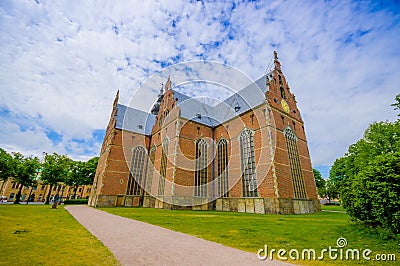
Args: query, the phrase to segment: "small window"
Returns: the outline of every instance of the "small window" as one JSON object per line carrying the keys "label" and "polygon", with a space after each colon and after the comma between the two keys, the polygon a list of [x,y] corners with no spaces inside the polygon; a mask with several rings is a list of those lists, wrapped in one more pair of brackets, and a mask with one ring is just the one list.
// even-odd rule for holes
{"label": "small window", "polygon": [[286,95],[284,90],[282,86],[280,88],[281,93],[281,97],[286,100]]}

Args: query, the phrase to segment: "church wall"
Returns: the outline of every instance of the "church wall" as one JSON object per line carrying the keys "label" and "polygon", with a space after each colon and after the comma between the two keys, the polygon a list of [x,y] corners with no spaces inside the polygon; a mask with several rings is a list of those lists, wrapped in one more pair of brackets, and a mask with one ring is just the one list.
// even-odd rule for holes
{"label": "church wall", "polygon": [[117,195],[125,195],[126,193],[129,176],[129,169],[132,157],[132,149],[137,146],[142,146],[148,149],[149,141],[149,137],[139,134],[114,128],[106,139],[104,152],[100,157],[98,167],[96,172],[96,176],[99,176],[96,191],[95,190],[91,196],[90,205],[94,206],[96,205],[100,206],[102,205],[108,206],[120,205],[117,201]]}
{"label": "church wall", "polygon": [[[196,161],[195,163],[196,149],[196,141],[203,138],[207,141],[208,147],[207,151],[208,159],[207,173],[208,183],[212,180],[213,174],[212,163],[211,163],[213,156],[213,149],[210,141],[213,137],[213,131],[211,128],[204,125],[181,118],[179,120],[180,129],[178,140],[179,142],[176,154],[176,170],[174,179],[176,183],[174,193],[175,196],[194,196],[195,175]],[[213,194],[213,188],[211,184],[207,188],[207,193],[211,198]]]}
{"label": "church wall", "polygon": [[[218,210],[257,213],[308,213],[318,210],[315,183],[302,119],[295,100],[280,69],[280,64],[276,57],[274,71],[268,80],[266,98],[267,104],[260,105],[214,128],[180,117],[179,101],[175,98],[169,78],[158,99],[159,107],[155,124],[152,129],[152,137],[146,137],[142,135],[129,132],[121,139],[122,131],[108,127],[96,175],[102,188],[96,190],[98,195],[103,195],[103,205],[119,205],[119,200],[126,206],[135,206],[140,204],[139,198],[125,195],[129,171],[126,163],[130,164],[132,148],[141,143],[148,151],[154,144],[156,148],[154,166],[149,165],[148,175],[151,179],[143,206],[161,208],[186,208],[185,206],[177,207],[186,203],[194,209],[209,209],[214,207]],[[213,197],[218,192],[217,183],[210,182],[218,172],[217,149],[216,145],[221,137],[226,138],[228,145],[228,162],[229,198],[219,199],[211,203],[204,199],[194,197],[196,141],[204,137],[208,143],[208,198]],[[239,137],[244,128],[254,131],[254,149],[258,187],[258,198],[243,198],[240,141]],[[298,139],[297,143],[303,178],[308,199],[293,199],[294,193],[290,166],[284,131],[289,125]],[[162,148],[165,138],[169,140],[166,171],[166,179],[164,194],[156,198],[149,196],[158,194]],[[283,97],[286,101],[286,105],[281,105]]]}

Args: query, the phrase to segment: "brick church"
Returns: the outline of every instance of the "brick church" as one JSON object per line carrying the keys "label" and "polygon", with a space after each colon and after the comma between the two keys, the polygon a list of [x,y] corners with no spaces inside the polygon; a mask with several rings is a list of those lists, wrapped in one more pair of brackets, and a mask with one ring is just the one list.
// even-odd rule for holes
{"label": "brick church", "polygon": [[211,210],[256,213],[296,214],[318,212],[320,208],[305,134],[304,125],[295,97],[291,92],[284,75],[276,52],[274,52],[274,67],[269,73],[214,106],[174,90],[170,77],[162,87],[150,114],[118,103],[118,92],[114,101],[112,113],[106,132],[89,202],[89,206],[138,206],[169,209]]}

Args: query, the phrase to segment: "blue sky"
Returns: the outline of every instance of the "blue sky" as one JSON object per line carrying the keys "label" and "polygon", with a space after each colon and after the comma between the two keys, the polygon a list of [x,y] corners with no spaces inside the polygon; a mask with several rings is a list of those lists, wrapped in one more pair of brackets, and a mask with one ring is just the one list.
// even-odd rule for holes
{"label": "blue sky", "polygon": [[232,65],[254,79],[264,74],[274,49],[278,51],[283,70],[298,102],[304,120],[313,165],[326,176],[333,161],[345,153],[349,145],[358,140],[371,122],[385,120],[395,120],[396,114],[390,106],[400,89],[400,5],[398,1],[289,1],[227,2],[217,3],[177,1],[10,1],[2,0],[0,5],[0,147],[10,151],[20,151],[26,154],[42,155],[43,151],[65,153],[75,159],[86,159],[98,155],[116,91],[120,89],[122,103],[128,103],[135,90],[153,74],[172,64],[193,60],[211,60]]}

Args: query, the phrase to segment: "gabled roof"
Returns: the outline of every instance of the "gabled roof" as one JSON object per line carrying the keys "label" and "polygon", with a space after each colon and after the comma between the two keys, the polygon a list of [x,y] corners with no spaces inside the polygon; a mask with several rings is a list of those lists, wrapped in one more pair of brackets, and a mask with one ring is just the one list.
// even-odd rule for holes
{"label": "gabled roof", "polygon": [[[177,105],[180,109],[182,117],[192,121],[212,127],[217,126],[254,108],[265,102],[265,94],[267,90],[266,84],[266,77],[264,76],[253,83],[214,106],[205,103],[174,90],[174,98],[177,99]],[[147,135],[151,135],[152,128],[157,117],[153,114],[119,104],[117,104],[116,128]],[[235,107],[241,107],[236,111]]]}
{"label": "gabled roof", "polygon": [[119,104],[117,104],[116,128],[129,131],[146,135],[151,135],[151,131],[153,126],[155,122],[155,115],[136,109]]}
{"label": "gabled roof", "polygon": [[[242,114],[259,105],[265,102],[265,94],[267,90],[265,75],[253,83],[214,106],[209,105],[194,98],[189,97],[174,90],[174,95],[175,99],[178,98],[177,104],[181,111],[181,117],[212,127],[214,127]],[[235,111],[235,107],[239,107],[239,109]]]}

